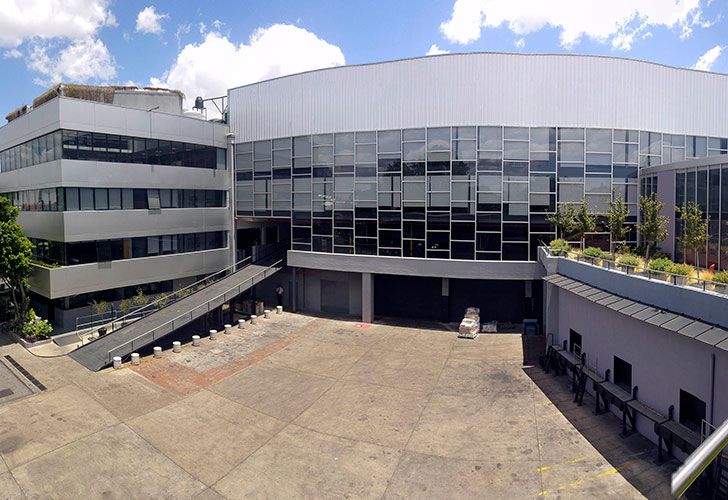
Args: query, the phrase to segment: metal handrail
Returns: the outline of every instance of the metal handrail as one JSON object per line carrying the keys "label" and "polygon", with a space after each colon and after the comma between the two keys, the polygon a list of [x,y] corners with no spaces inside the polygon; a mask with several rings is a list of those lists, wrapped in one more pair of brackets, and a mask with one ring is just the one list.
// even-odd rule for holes
{"label": "metal handrail", "polygon": [[[124,324],[125,320],[130,319],[136,316],[144,316],[143,311],[152,308],[152,306],[157,306],[155,310],[149,312],[155,312],[163,308],[173,304],[181,299],[205,288],[213,283],[210,283],[196,290],[193,288],[207,281],[217,282],[216,276],[229,271],[236,272],[240,266],[247,261],[252,261],[253,257],[258,261],[282,251],[281,246],[288,243],[285,240],[269,252],[262,255],[249,256],[210,275],[187,286],[159,298],[120,317],[113,319],[109,322],[102,325],[113,332],[113,326],[118,323]],[[173,297],[177,297],[172,300],[169,299]]]}
{"label": "metal handrail", "polygon": [[172,323],[173,327],[172,330],[174,330],[174,322],[184,317],[189,315],[191,322],[192,311],[196,310],[206,304],[208,313],[210,310],[209,304],[232,291],[237,289],[236,295],[242,293],[240,290],[244,283],[251,282],[251,287],[254,283],[256,278],[262,274],[264,275],[272,269],[285,261],[285,257],[283,257],[245,281],[209,299],[206,303],[196,307],[192,310],[181,314],[152,330],[127,341],[120,345],[115,347],[107,352],[107,362],[111,362],[113,358],[113,353],[130,344],[133,350],[135,341],[152,334],[152,340],[154,342],[156,331]]}
{"label": "metal handrail", "polygon": [[[603,263],[602,267],[609,270],[621,268],[625,269],[625,274],[639,274],[651,280],[667,282],[665,278],[669,278],[670,283],[677,286],[685,286],[696,288],[696,286],[687,282],[690,280],[696,282],[698,288],[706,292],[709,285],[713,286],[716,293],[728,295],[728,284],[705,279],[699,277],[700,270],[696,269],[698,277],[677,274],[666,271],[657,271],[649,269],[648,267],[634,266],[607,259],[600,257],[591,257],[580,254],[576,254],[575,260],[578,262],[585,262],[594,265],[595,260],[601,260]],[[548,246],[543,246],[549,255],[570,259],[568,252],[564,255],[552,255]],[[645,271],[640,274],[640,270]]]}
{"label": "metal handrail", "polygon": [[695,481],[706,468],[713,462],[728,445],[728,418],[685,460],[682,466],[672,475],[671,484],[671,493],[676,498],[680,498]]}

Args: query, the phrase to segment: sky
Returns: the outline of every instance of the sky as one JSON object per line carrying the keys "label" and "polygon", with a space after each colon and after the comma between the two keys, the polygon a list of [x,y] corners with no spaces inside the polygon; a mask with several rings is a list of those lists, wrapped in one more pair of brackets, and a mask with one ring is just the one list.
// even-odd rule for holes
{"label": "sky", "polygon": [[287,74],[321,68],[447,53],[490,51],[498,52],[596,54],[640,59],[680,67],[728,73],[728,0],[429,0],[425,2],[412,0],[258,0],[147,1],[127,0],[0,0],[0,110],[4,115],[58,83],[106,84],[169,87],[184,91],[187,107],[191,107],[196,96],[213,97],[224,95],[229,88]]}

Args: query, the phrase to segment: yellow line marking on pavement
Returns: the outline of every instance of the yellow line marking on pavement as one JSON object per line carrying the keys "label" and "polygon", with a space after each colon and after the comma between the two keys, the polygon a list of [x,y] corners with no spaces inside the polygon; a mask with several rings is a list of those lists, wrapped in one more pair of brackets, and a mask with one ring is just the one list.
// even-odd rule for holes
{"label": "yellow line marking on pavement", "polygon": [[[576,463],[586,460],[590,456],[579,457],[574,459],[559,463],[554,464],[551,466],[542,466],[537,468],[537,471],[540,472],[551,470],[551,469],[565,465]],[[596,455],[593,456],[596,457]]]}
{"label": "yellow line marking on pavement", "polygon": [[611,475],[620,471],[636,463],[634,459],[619,466],[584,479],[580,479],[568,484],[553,489],[540,492],[537,496],[546,496],[550,494],[559,492],[570,488],[574,488],[579,486],[586,481],[591,481]]}

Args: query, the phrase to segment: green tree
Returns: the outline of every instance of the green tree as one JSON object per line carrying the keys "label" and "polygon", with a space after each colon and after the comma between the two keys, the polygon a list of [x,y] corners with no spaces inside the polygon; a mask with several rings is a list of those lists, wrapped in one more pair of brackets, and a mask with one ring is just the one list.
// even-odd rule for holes
{"label": "green tree", "polygon": [[547,220],[553,225],[556,230],[558,238],[564,238],[564,236],[574,230],[575,224],[576,212],[573,205],[558,205],[556,211],[552,214],[547,215]]}
{"label": "green tree", "polygon": [[640,220],[637,225],[637,229],[645,244],[645,259],[649,261],[650,248],[663,240],[667,237],[667,232],[666,228],[668,223],[667,217],[661,216],[660,213],[664,206],[657,197],[656,192],[648,196],[642,196],[640,200]]}
{"label": "green tree", "polygon": [[682,234],[678,239],[684,248],[683,257],[683,262],[685,259],[685,254],[689,251],[695,252],[696,260],[696,266],[699,270],[700,264],[699,260],[700,254],[699,250],[702,246],[703,250],[709,239],[708,227],[709,225],[709,216],[705,216],[700,208],[696,203],[692,201],[676,209],[680,217],[683,229]]}
{"label": "green tree", "polygon": [[14,308],[14,320],[19,328],[24,324],[29,304],[28,291],[29,287],[28,278],[32,271],[31,259],[33,246],[29,239],[22,232],[22,228],[17,221],[18,208],[13,206],[7,198],[0,196],[0,276],[4,284],[8,287]]}
{"label": "green tree", "polygon": [[623,241],[629,231],[629,227],[625,223],[626,219],[629,214],[629,210],[622,197],[618,196],[615,192],[612,200],[609,204],[609,210],[607,213],[607,226],[610,233],[610,253],[614,253],[614,241]]}
{"label": "green tree", "polygon": [[596,216],[589,213],[586,200],[582,200],[579,208],[575,210],[572,229],[576,236],[580,237],[582,249],[583,250],[585,233],[592,232],[596,230]]}

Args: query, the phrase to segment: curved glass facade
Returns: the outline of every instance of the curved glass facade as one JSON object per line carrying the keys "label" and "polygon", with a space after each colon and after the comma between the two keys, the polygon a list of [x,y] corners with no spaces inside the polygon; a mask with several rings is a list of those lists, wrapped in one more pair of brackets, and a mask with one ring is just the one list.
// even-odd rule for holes
{"label": "curved glass facade", "polygon": [[291,219],[292,249],[332,253],[475,260],[535,260],[537,246],[554,238],[554,230],[545,218],[560,203],[580,203],[584,198],[594,213],[604,213],[613,195],[623,198],[630,208],[630,241],[634,242],[639,191],[638,168],[694,158],[728,153],[728,139],[615,129],[536,127],[463,126],[323,134],[283,138],[237,144],[235,150],[237,209],[238,216],[283,217]]}

